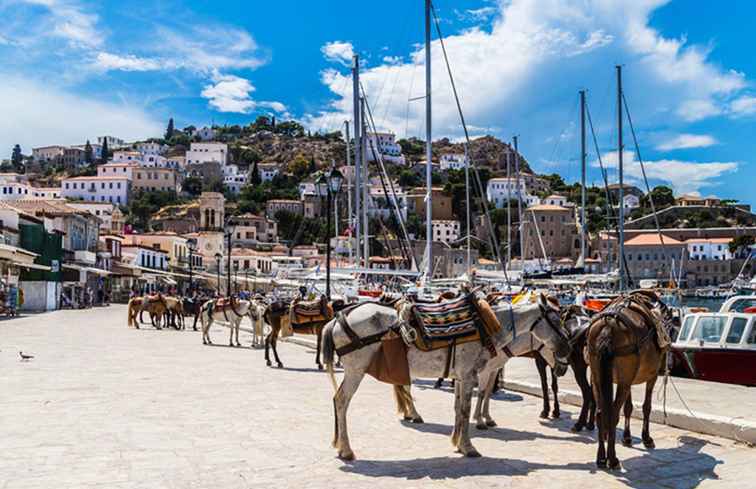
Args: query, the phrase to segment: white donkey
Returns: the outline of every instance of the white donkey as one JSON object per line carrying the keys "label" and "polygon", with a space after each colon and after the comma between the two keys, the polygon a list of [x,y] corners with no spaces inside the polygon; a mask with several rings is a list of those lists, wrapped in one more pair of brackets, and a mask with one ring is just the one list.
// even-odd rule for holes
{"label": "white donkey", "polygon": [[[350,402],[380,346],[380,338],[389,330],[403,324],[399,315],[393,308],[376,304],[366,303],[351,311],[347,317],[330,322],[324,329],[324,358],[336,392],[334,397],[335,425],[334,445],[340,458],[350,460],[355,457],[349,443],[346,414]],[[470,457],[481,456],[469,439],[469,424],[472,396],[477,377],[491,360],[491,352],[477,341],[456,346],[453,361],[450,366],[450,376],[455,379],[455,422],[451,442],[459,452]],[[493,309],[501,324],[513,326],[516,336],[530,332],[557,354],[565,363],[570,347],[553,330],[545,318],[552,316],[548,321],[558,320],[558,313],[542,299],[539,304],[512,309],[508,306]],[[439,378],[447,367],[447,349],[425,352],[410,346],[407,356],[411,378]],[[511,328],[504,328],[492,338],[498,356],[503,354],[502,350],[512,339]],[[338,389],[333,371],[334,352],[339,353],[344,367],[344,378]]]}
{"label": "white donkey", "polygon": [[252,344],[252,348],[261,348],[265,345],[264,328],[265,324],[264,319],[264,315],[267,305],[265,302],[259,299],[253,299],[250,305],[249,316],[252,323],[252,333],[253,331]]}
{"label": "white donkey", "polygon": [[[240,324],[243,318],[249,316],[249,313],[251,305],[250,301],[232,298],[222,300],[212,299],[205,302],[201,307],[197,314],[201,322],[203,344],[212,344],[209,333],[209,330],[214,321],[224,322],[228,324],[230,331],[229,346],[234,346],[234,337],[236,346],[241,346],[239,339],[239,330]],[[197,318],[195,316],[195,326]]]}

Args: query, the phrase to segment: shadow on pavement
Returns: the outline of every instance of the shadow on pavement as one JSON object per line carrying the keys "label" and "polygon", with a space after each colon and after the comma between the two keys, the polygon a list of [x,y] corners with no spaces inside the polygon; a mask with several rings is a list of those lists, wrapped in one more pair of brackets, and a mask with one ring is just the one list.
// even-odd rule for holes
{"label": "shadow on pavement", "polygon": [[[417,480],[427,478],[434,480],[457,479],[470,476],[525,476],[535,471],[581,471],[595,474],[598,470],[593,462],[557,464],[546,464],[517,459],[483,457],[479,459],[470,459],[460,456],[388,461],[377,461],[359,460],[343,464],[340,470],[369,477],[390,477],[408,480]],[[724,462],[700,451],[708,441],[681,435],[679,447],[646,451],[640,455],[622,461],[623,471],[609,472],[616,480],[630,487],[648,487],[652,486],[694,489],[703,481],[720,479],[713,469]],[[418,428],[430,426],[430,432],[449,434],[451,428],[440,425],[413,425]]]}

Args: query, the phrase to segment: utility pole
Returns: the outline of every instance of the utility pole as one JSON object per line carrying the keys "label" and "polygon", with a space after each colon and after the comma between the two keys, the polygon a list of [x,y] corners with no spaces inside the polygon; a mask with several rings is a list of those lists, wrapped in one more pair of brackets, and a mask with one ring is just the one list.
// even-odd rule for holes
{"label": "utility pole", "polygon": [[361,195],[361,162],[362,158],[361,141],[361,133],[362,119],[360,111],[360,78],[359,55],[354,55],[353,60],[353,96],[354,128],[355,151],[354,184],[355,193],[354,196],[355,216],[354,225],[354,239],[356,251],[356,262],[358,269],[361,265],[360,237],[361,235],[360,223]]}
{"label": "utility pole", "polygon": [[581,230],[580,241],[580,259],[583,260],[583,268],[586,258],[586,216],[585,212],[586,202],[586,121],[585,113],[586,101],[586,91],[581,89],[580,93],[581,115],[581,198],[580,221]]}
{"label": "utility pole", "polygon": [[369,230],[368,207],[369,203],[368,194],[368,190],[370,186],[368,166],[367,147],[369,143],[369,139],[367,129],[367,115],[365,98],[361,98],[361,106],[360,110],[362,118],[361,134],[363,139],[361,146],[362,152],[362,169],[364,173],[364,177],[362,180],[362,208],[363,238],[363,252],[364,266],[368,269],[370,256],[369,245]]}
{"label": "utility pole", "polygon": [[426,246],[427,268],[427,280],[432,280],[434,266],[432,252],[432,144],[432,110],[431,87],[431,0],[425,0],[425,38],[426,102],[426,184],[427,188],[426,201]]}
{"label": "utility pole", "polygon": [[520,156],[518,146],[518,136],[514,136],[513,139],[515,155],[514,154],[515,160],[516,187],[518,208],[518,219],[519,241],[520,251],[521,269],[524,273],[524,262],[525,258],[524,239],[523,219],[522,210],[522,197],[520,181]]}
{"label": "utility pole", "polygon": [[624,199],[623,138],[623,113],[622,109],[623,105],[622,92],[622,69],[621,65],[616,65],[617,81],[617,110],[618,118],[617,122],[618,126],[618,163],[619,185],[618,203],[619,207],[618,217],[618,221],[619,271],[620,280],[619,285],[622,292],[626,287],[626,274],[624,256]]}
{"label": "utility pole", "polygon": [[354,234],[354,217],[352,213],[352,199],[351,186],[354,175],[354,168],[351,168],[351,164],[350,131],[349,121],[345,121],[344,124],[345,128],[346,150],[346,158],[347,168],[353,171],[347,171],[347,188],[348,220],[348,226],[350,230],[349,253],[350,262],[353,258],[353,248],[351,239]]}

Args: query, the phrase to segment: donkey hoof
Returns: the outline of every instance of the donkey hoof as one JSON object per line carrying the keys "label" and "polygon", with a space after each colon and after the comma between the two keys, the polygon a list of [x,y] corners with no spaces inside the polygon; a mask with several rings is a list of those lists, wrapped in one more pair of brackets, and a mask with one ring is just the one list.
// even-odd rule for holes
{"label": "donkey hoof", "polygon": [[620,461],[616,457],[612,458],[608,461],[608,468],[611,470],[621,469]]}
{"label": "donkey hoof", "polygon": [[345,461],[353,461],[355,458],[354,451],[353,453],[350,449],[349,451],[339,451],[338,457],[342,460]]}
{"label": "donkey hoof", "polygon": [[272,362],[268,360],[267,359],[266,364],[269,368],[270,367],[272,366]]}
{"label": "donkey hoof", "polygon": [[631,447],[633,443],[632,441],[632,437],[626,436],[628,437],[623,437],[622,442],[623,446],[627,447]]}
{"label": "donkey hoof", "polygon": [[323,370],[323,366],[322,364],[318,364],[317,366],[319,371],[320,369],[321,371]]}
{"label": "donkey hoof", "polygon": [[578,432],[582,431],[584,426],[581,424],[578,423],[574,425],[573,426],[570,431],[574,433],[578,433]]}
{"label": "donkey hoof", "polygon": [[589,423],[585,425],[586,430],[590,431],[594,431],[595,429],[595,424],[593,423]]}
{"label": "donkey hoof", "polygon": [[422,417],[418,416],[419,417],[412,418],[411,421],[414,424],[424,424],[424,421]]}
{"label": "donkey hoof", "polygon": [[481,457],[481,455],[476,449],[472,448],[463,451],[465,457],[472,458],[477,458]]}
{"label": "donkey hoof", "polygon": [[279,362],[277,365],[277,368],[282,369],[284,368],[284,365],[283,364]]}
{"label": "donkey hoof", "polygon": [[561,414],[560,411],[556,410],[552,412],[551,417],[554,419],[559,419]]}
{"label": "donkey hoof", "polygon": [[484,422],[480,422],[476,423],[476,428],[479,430],[486,430],[488,429],[488,425]]}
{"label": "donkey hoof", "polygon": [[547,419],[549,418],[549,414],[548,410],[545,410],[541,412],[539,416],[542,419]]}
{"label": "donkey hoof", "polygon": [[644,447],[648,449],[654,449],[655,447],[655,443],[653,439],[649,437],[648,438],[643,440]]}
{"label": "donkey hoof", "polygon": [[489,427],[496,427],[497,425],[497,423],[493,420],[487,420],[486,422],[486,426]]}
{"label": "donkey hoof", "polygon": [[597,458],[596,463],[597,467],[602,469],[607,467],[607,462],[606,458]]}

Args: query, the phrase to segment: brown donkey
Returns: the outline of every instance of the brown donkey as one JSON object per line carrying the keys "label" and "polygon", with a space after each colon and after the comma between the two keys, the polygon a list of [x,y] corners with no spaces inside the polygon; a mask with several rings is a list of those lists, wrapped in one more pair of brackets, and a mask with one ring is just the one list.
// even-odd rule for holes
{"label": "brown donkey", "polygon": [[[607,306],[605,310],[593,318],[587,334],[587,351],[594,395],[598,409],[598,448],[596,462],[599,467],[619,468],[620,464],[615,451],[616,427],[619,421],[620,410],[624,407],[625,421],[623,443],[629,446],[632,442],[629,423],[632,411],[631,386],[646,383],[646,388],[643,409],[643,422],[642,439],[645,446],[650,449],[655,446],[649,432],[649,421],[653,388],[664,362],[668,338],[665,327],[669,324],[671,313],[654,292],[639,291],[619,298]],[[617,393],[613,394],[613,383],[617,385]]]}

